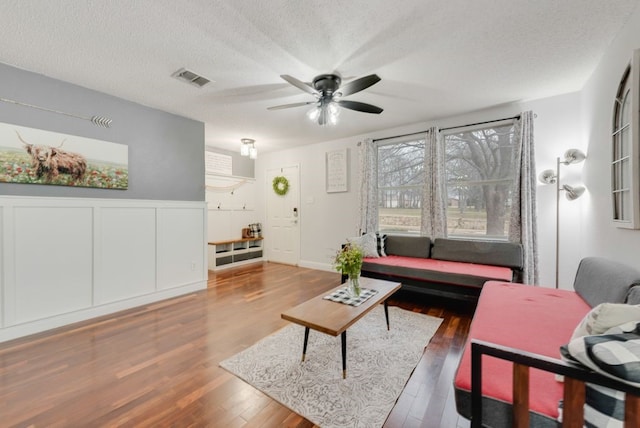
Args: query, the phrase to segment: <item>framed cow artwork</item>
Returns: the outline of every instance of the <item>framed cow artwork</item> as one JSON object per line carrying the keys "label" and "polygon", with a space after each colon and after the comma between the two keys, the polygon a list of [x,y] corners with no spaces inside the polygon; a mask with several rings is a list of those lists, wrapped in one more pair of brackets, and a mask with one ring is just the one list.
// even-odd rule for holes
{"label": "framed cow artwork", "polygon": [[128,145],[121,144],[4,123],[0,123],[0,182],[57,185],[111,189],[128,189]]}

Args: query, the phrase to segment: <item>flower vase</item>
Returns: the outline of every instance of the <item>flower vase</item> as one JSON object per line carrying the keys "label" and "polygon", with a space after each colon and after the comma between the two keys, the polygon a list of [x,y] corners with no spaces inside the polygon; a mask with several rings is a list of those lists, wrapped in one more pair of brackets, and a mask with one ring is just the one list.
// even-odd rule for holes
{"label": "flower vase", "polygon": [[359,281],[360,276],[359,272],[358,274],[350,275],[349,276],[347,282],[347,293],[348,293],[350,297],[359,297],[361,293],[361,289]]}

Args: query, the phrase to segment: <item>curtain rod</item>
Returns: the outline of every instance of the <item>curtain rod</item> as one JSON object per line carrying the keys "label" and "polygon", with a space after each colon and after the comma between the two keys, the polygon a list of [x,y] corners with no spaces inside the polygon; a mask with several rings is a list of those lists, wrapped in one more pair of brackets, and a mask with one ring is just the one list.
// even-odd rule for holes
{"label": "curtain rod", "polygon": [[427,130],[423,131],[420,131],[406,134],[389,137],[381,138],[377,139],[373,139],[373,142],[375,142],[393,139],[398,138],[400,138],[413,135],[423,134],[427,132]]}
{"label": "curtain rod", "polygon": [[[440,133],[442,131],[458,128],[470,126],[474,126],[478,125],[491,123],[498,122],[506,120],[515,119],[520,119],[520,114],[515,116],[506,118],[487,121],[474,123],[465,125],[461,125],[439,129]],[[375,142],[388,140],[398,138],[426,133],[429,130],[420,131],[401,135],[376,139],[372,140]]]}
{"label": "curtain rod", "polygon": [[487,121],[480,122],[469,124],[450,127],[439,129],[440,133],[442,131],[464,127],[473,126],[492,123],[499,122],[507,120],[516,119],[520,119],[521,115],[516,115],[516,116],[499,119]]}

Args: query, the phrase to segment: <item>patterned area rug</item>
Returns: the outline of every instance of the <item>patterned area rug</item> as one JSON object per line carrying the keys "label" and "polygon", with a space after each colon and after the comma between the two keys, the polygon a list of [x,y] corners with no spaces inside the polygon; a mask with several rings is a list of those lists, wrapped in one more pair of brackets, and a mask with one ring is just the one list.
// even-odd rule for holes
{"label": "patterned area rug", "polygon": [[263,339],[249,348],[220,363],[222,367],[320,427],[378,427],[382,426],[423,353],[424,349],[441,323],[441,319],[400,309],[396,307],[389,307],[389,314],[391,330],[387,332],[383,307],[380,305],[347,330],[347,379],[342,379],[341,345],[339,336],[334,337],[311,330],[308,344],[306,361],[301,363],[304,327],[292,324]]}

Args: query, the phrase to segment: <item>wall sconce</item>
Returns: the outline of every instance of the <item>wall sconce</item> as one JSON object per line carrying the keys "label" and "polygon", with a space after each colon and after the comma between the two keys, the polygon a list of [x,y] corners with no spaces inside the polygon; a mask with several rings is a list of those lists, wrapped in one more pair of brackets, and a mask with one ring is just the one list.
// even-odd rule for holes
{"label": "wall sconce", "polygon": [[548,169],[542,172],[539,176],[539,180],[545,184],[556,184],[556,229],[555,268],[555,288],[559,288],[559,204],[560,192],[564,190],[567,200],[572,201],[578,199],[585,191],[585,187],[581,186],[560,185],[560,165],[567,165],[579,163],[586,159],[586,154],[577,149],[570,149],[565,152],[563,161],[559,156],[557,159],[556,170]]}
{"label": "wall sconce", "polygon": [[255,147],[255,140],[247,138],[243,138],[242,140],[241,138],[241,145],[240,154],[243,156],[248,156],[252,159],[256,159],[257,157],[257,150]]}

